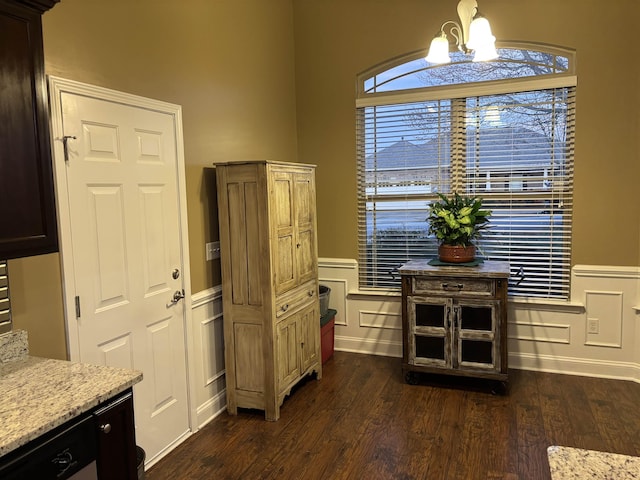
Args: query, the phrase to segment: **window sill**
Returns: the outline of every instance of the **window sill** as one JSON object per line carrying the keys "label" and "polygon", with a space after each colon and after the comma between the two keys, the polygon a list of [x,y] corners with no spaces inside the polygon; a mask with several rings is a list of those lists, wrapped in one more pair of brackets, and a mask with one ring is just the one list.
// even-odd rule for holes
{"label": "window sill", "polygon": [[392,290],[385,291],[361,290],[350,290],[347,294],[347,299],[372,299],[376,298],[393,299],[401,300],[401,292]]}

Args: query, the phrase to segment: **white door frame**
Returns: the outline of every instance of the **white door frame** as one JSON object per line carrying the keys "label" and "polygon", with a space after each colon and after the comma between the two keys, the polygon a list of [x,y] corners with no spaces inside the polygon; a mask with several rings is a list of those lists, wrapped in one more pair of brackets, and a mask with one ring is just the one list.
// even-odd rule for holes
{"label": "white door frame", "polygon": [[181,253],[183,284],[185,292],[184,305],[184,345],[186,354],[187,376],[187,392],[189,404],[189,426],[192,433],[197,430],[197,411],[194,379],[189,369],[195,364],[195,354],[193,350],[192,307],[189,258],[185,167],[184,156],[181,106],[53,76],[48,76],[49,98],[51,117],[51,133],[58,219],[58,228],[62,283],[64,313],[67,339],[67,353],[71,361],[79,361],[80,356],[79,335],[75,312],[75,296],[76,288],[74,274],[70,213],[63,142],[63,128],[61,100],[62,93],[69,93],[155,111],[173,116],[175,129],[178,202],[180,222]]}

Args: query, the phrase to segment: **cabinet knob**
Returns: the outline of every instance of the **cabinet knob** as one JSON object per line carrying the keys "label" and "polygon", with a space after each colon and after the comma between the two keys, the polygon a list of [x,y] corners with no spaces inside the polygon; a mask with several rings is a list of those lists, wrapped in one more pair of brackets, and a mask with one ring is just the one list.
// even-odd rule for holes
{"label": "cabinet knob", "polygon": [[284,304],[281,308],[282,311],[285,312],[288,310],[289,306],[289,304]]}
{"label": "cabinet knob", "polygon": [[112,428],[110,424],[108,423],[107,423],[99,426],[100,431],[106,434],[110,433]]}
{"label": "cabinet knob", "polygon": [[314,293],[313,290],[309,290],[311,291],[308,291],[308,296],[311,297],[315,294]]}

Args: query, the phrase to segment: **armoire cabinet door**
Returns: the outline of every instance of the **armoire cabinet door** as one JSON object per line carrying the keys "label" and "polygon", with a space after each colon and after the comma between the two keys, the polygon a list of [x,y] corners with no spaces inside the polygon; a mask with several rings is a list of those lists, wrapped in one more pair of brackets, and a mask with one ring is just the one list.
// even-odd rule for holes
{"label": "armoire cabinet door", "polygon": [[275,288],[276,294],[283,293],[297,285],[296,272],[296,250],[294,203],[294,191],[293,174],[290,172],[277,170],[273,172],[271,189],[272,194],[271,200],[273,223],[272,227],[274,231],[273,238],[275,238],[273,255],[275,272]]}
{"label": "armoire cabinet door", "polygon": [[299,347],[300,339],[299,320],[298,315],[294,314],[284,319],[277,324],[276,331],[276,345],[278,390],[280,391],[284,389],[291,383],[297,379],[300,373],[300,358]]}
{"label": "armoire cabinet door", "polygon": [[315,189],[314,178],[312,174],[308,172],[298,172],[294,174],[294,186],[296,221],[295,229],[296,241],[295,268],[298,279],[298,283],[303,283],[317,277],[316,261],[315,230]]}
{"label": "armoire cabinet door", "polygon": [[319,340],[320,316],[319,311],[315,302],[311,306],[304,310],[299,314],[302,335],[301,344],[301,365],[302,373],[319,361],[318,354],[320,350]]}
{"label": "armoire cabinet door", "polygon": [[319,361],[319,341],[320,317],[317,303],[313,301],[311,305],[297,312],[278,322],[276,336],[278,363],[278,391],[284,390],[302,374]]}
{"label": "armoire cabinet door", "polygon": [[317,277],[315,235],[315,186],[313,173],[305,171],[287,171],[274,169],[272,184],[273,197],[272,210],[275,220],[274,229],[276,266],[276,294],[283,293],[300,284],[313,279]]}

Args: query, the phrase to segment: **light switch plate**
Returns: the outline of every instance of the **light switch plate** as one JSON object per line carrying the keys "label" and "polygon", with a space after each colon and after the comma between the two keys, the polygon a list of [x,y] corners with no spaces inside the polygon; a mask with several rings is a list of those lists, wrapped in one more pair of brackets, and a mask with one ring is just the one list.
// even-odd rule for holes
{"label": "light switch plate", "polygon": [[221,242],[218,241],[214,242],[210,242],[206,244],[206,260],[208,261],[220,258],[220,243]]}

